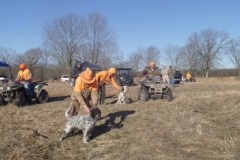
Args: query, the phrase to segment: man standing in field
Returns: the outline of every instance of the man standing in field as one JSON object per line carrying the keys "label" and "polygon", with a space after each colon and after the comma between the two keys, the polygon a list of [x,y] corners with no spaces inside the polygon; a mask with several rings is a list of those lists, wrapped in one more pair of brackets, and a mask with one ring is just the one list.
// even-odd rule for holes
{"label": "man standing in field", "polygon": [[75,84],[77,78],[82,71],[82,64],[81,66],[82,63],[81,62],[77,60],[76,62],[75,60],[75,64],[72,70],[72,76],[73,80],[72,84],[73,82],[73,86],[74,88]]}
{"label": "man standing in field", "polygon": [[163,69],[161,70],[163,82],[168,83],[169,83],[168,70],[165,64],[162,65]]}
{"label": "man standing in field", "polygon": [[168,74],[169,78],[169,82],[172,87],[174,87],[174,76],[175,72],[173,68],[171,67],[173,66],[169,66]]}
{"label": "man standing in field", "polygon": [[99,95],[101,96],[100,99],[100,104],[104,104],[105,96],[105,86],[107,82],[111,82],[112,85],[119,91],[120,91],[120,88],[116,82],[114,77],[116,73],[116,69],[115,68],[111,68],[106,71],[101,71],[96,74],[96,79],[98,83],[99,89]]}
{"label": "man standing in field", "polygon": [[85,71],[80,74],[81,75],[77,77],[73,92],[72,91],[71,98],[72,102],[72,106],[69,112],[68,113],[69,116],[77,115],[80,107],[80,105],[82,105],[87,113],[89,112],[92,107],[95,108],[97,107],[98,96],[97,93],[98,89],[97,82],[94,72],[90,69],[88,67]]}

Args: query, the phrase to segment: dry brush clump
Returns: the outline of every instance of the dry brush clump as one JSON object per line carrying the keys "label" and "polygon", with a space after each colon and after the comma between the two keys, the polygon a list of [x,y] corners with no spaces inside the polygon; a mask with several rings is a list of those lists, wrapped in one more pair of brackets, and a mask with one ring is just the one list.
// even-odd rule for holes
{"label": "dry brush clump", "polygon": [[[183,83],[173,89],[174,100],[171,102],[161,99],[157,100],[153,100],[143,103],[137,101],[136,86],[131,86],[127,96],[127,100],[128,104],[119,105],[115,104],[117,100],[117,94],[108,94],[106,97],[106,104],[98,106],[102,112],[102,118],[98,121],[92,138],[88,144],[82,143],[82,132],[68,137],[61,142],[57,142],[66,120],[64,114],[70,103],[70,96],[72,89],[68,83],[55,82],[50,84],[46,89],[49,93],[50,97],[50,102],[45,104],[35,104],[21,108],[9,105],[0,107],[0,159],[63,159],[101,159],[105,160],[116,159],[202,159],[240,159],[240,126],[240,99],[240,82],[236,80],[231,82],[226,81]],[[114,89],[110,84],[107,88],[108,93],[113,93]],[[81,113],[84,113],[82,108]]]}

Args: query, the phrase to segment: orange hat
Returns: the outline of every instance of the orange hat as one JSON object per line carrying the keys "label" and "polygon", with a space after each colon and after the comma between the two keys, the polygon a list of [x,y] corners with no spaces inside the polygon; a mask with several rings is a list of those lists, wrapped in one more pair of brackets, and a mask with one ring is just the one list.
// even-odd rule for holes
{"label": "orange hat", "polygon": [[80,76],[83,82],[87,84],[90,84],[94,82],[95,80],[94,72],[90,69],[87,67],[87,69],[83,72],[80,74]]}
{"label": "orange hat", "polygon": [[149,63],[150,65],[151,66],[155,65],[154,61],[152,61]]}
{"label": "orange hat", "polygon": [[107,71],[113,74],[117,73],[116,72],[116,69],[115,68],[111,68]]}
{"label": "orange hat", "polygon": [[26,70],[26,66],[25,63],[21,63],[19,67],[19,68],[24,70],[25,68]]}

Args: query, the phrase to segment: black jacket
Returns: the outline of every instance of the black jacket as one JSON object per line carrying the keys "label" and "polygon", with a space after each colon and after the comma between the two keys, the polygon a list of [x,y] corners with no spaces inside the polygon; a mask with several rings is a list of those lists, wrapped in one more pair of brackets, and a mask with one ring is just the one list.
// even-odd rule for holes
{"label": "black jacket", "polygon": [[75,64],[72,70],[72,78],[75,80],[73,82],[75,87],[75,83],[76,79],[82,71],[82,65],[79,69],[77,66],[79,63],[81,66],[81,62],[79,61],[75,61]]}

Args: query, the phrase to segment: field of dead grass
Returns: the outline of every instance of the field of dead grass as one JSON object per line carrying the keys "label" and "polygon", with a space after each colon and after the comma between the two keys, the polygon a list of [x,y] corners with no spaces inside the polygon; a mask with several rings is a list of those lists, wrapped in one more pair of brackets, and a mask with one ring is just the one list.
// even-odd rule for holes
{"label": "field of dead grass", "polygon": [[[72,89],[69,84],[60,82],[50,83],[46,88],[50,96],[49,102],[45,104],[33,104],[29,106],[18,108],[10,104],[0,107],[0,160],[32,160],[51,159],[55,160],[72,159],[110,160],[114,159],[118,160],[135,159],[144,160],[148,159],[154,160],[165,159],[219,160],[240,159],[240,81],[230,78],[226,79],[197,79],[197,82],[189,83],[182,83],[173,89],[174,100],[171,102],[161,99],[157,100],[151,100],[145,103],[141,103],[137,101],[136,86],[132,86],[127,96],[128,104],[119,105],[115,104],[117,100],[117,96],[113,94],[106,97],[106,104],[98,106],[102,112],[102,119],[97,122],[95,131],[88,145],[83,143],[81,133],[69,137],[60,142],[58,140],[66,121],[64,114],[70,103],[70,96]],[[107,88],[108,92],[114,91],[111,86]],[[80,113],[84,113],[82,109]]]}

